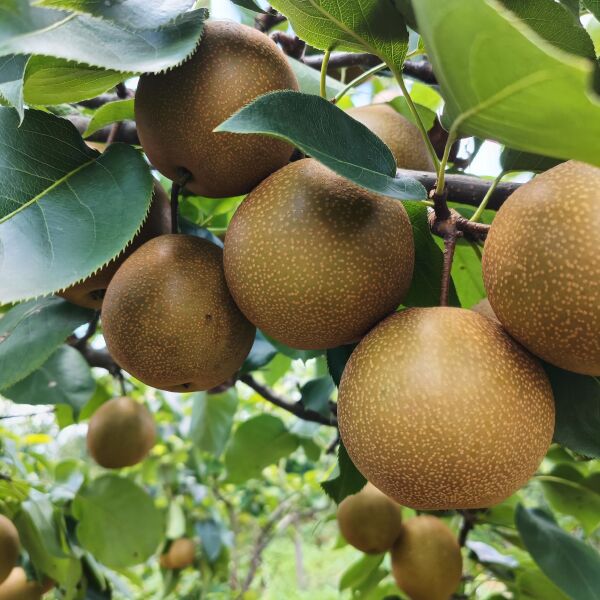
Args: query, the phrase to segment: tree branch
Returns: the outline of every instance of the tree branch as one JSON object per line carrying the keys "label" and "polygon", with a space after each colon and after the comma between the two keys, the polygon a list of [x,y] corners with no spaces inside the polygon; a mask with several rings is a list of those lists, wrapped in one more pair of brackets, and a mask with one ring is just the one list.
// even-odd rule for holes
{"label": "tree branch", "polygon": [[241,376],[240,380],[251,388],[266,400],[279,407],[304,420],[314,422],[328,426],[337,427],[337,419],[333,414],[329,417],[325,417],[319,413],[305,408],[301,402],[290,402],[279,397],[268,388],[259,383],[250,374],[246,374]]}

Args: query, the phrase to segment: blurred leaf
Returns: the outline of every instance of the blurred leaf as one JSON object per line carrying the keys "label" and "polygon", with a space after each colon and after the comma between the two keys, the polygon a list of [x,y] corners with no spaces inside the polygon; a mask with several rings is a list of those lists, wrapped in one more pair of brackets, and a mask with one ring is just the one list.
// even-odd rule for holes
{"label": "blurred leaf", "polygon": [[562,52],[535,35],[521,20],[495,0],[479,2],[420,0],[413,4],[421,32],[445,100],[447,120],[462,133],[495,140],[520,150],[568,159],[576,159],[600,165],[600,104],[590,91],[595,66],[591,61]]}
{"label": "blurred leaf", "polygon": [[301,401],[305,408],[320,414],[325,417],[329,417],[331,413],[329,404],[329,400],[335,388],[332,378],[329,376],[325,376],[309,381],[301,387]]}
{"label": "blurred leaf", "polygon": [[277,350],[262,333],[260,330],[257,330],[254,342],[249,354],[244,363],[241,370],[243,374],[260,369],[265,366],[274,358],[277,353]]}
{"label": "blurred leaf", "polygon": [[125,120],[135,120],[134,109],[134,98],[122,100],[107,103],[96,110],[85,131],[82,137],[87,137],[106,126],[113,123]]}
{"label": "blurred leaf", "polygon": [[519,600],[529,600],[569,600],[569,596],[565,595],[543,572],[538,569],[528,568],[529,569],[517,571],[516,583],[517,589],[520,595]]}
{"label": "blurred leaf", "polygon": [[70,122],[40,111],[27,110],[23,125],[19,127],[18,117],[12,109],[0,108],[0,127],[3,143],[0,147],[0,187],[4,194],[0,199],[0,238],[3,244],[0,259],[0,302],[11,302],[52,293],[86,277],[118,255],[133,237],[147,214],[151,197],[152,177],[140,152],[125,144],[113,144],[101,155],[86,146],[78,132]]}
{"label": "blurred leaf", "polygon": [[74,15],[69,17],[67,12],[30,6],[28,0],[15,0],[8,5],[4,4],[0,34],[0,56],[26,54],[33,54],[65,59],[89,65],[122,72],[159,72],[183,62],[195,49],[203,29],[203,24],[208,14],[205,8],[186,13],[164,27],[133,30],[125,26],[103,19],[94,18],[87,15]]}
{"label": "blurred leaf", "polygon": [[194,0],[153,0],[149,2],[145,0],[120,0],[116,2],[109,2],[102,0],[37,0],[36,5],[52,9],[69,10],[80,13],[85,13],[123,25],[135,30],[146,29],[156,29],[167,24],[194,5]]}
{"label": "blurred leaf", "polygon": [[0,104],[5,103],[15,108],[17,111],[22,121],[24,115],[23,79],[28,57],[26,56],[9,55],[0,58]]}
{"label": "blurred leaf", "polygon": [[519,504],[516,514],[516,524],[527,549],[545,574],[560,588],[574,600],[600,600],[600,554],[593,548],[560,529],[549,515],[538,510],[529,510]]}
{"label": "blurred leaf", "polygon": [[356,344],[350,344],[352,345],[347,345],[328,350],[326,354],[328,370],[336,386],[339,386],[344,369],[349,358],[356,346]]}
{"label": "blurred leaf", "polygon": [[176,500],[169,503],[167,511],[166,534],[166,538],[170,540],[174,540],[185,536],[186,532],[186,521],[185,514],[180,502]]}
{"label": "blurred leaf", "polygon": [[300,444],[302,447],[308,460],[315,462],[318,461],[321,455],[321,447],[312,440],[312,439],[304,437],[300,437],[299,440]]}
{"label": "blurred leaf", "polygon": [[274,0],[269,3],[288,18],[292,27],[299,37],[312,46],[321,50],[333,49],[360,52],[364,51],[375,54],[390,64],[400,68],[404,61],[408,46],[408,34],[403,16],[392,2],[382,2],[378,0],[361,0],[357,2],[341,4],[336,0]]}
{"label": "blurred leaf", "polygon": [[583,5],[598,19],[600,20],[600,0],[582,0]]}
{"label": "blurred leaf", "polygon": [[554,436],[554,441],[574,451],[589,457],[600,458],[600,384],[600,380],[595,377],[576,374],[544,363],[545,369],[553,389],[556,409],[556,420]]}
{"label": "blurred leaf", "polygon": [[210,563],[214,563],[219,557],[223,548],[222,533],[222,525],[221,525],[213,519],[204,519],[196,523],[196,530],[201,542],[202,551]]}
{"label": "blurred leaf", "polygon": [[559,159],[520,151],[505,146],[500,157],[500,161],[502,169],[507,172],[516,171],[524,171],[539,172],[547,170],[563,162]]}
{"label": "blurred leaf", "polygon": [[340,442],[338,450],[338,463],[336,470],[331,478],[321,483],[321,486],[327,495],[331,498],[338,504],[346,497],[356,493],[362,489],[368,480],[360,473],[351,460],[342,442]]}
{"label": "blurred leaf", "polygon": [[263,95],[244,107],[216,128],[214,131],[263,134],[289,142],[342,176],[370,190],[399,199],[424,199],[427,195],[422,185],[410,177],[395,177],[396,164],[391,152],[381,140],[367,128],[330,102],[317,96],[291,91],[280,91]]}
{"label": "blurred leaf", "polygon": [[46,405],[68,404],[77,415],[81,409],[92,396],[96,385],[91,373],[89,366],[78,350],[64,344],[54,352],[42,366],[12,386],[3,390],[2,395],[19,404]]}
{"label": "blurred leaf", "polygon": [[358,560],[348,567],[341,576],[339,583],[339,591],[343,591],[349,588],[353,589],[359,587],[375,571],[376,571],[383,561],[385,554],[378,554],[376,555],[364,555]]}
{"label": "blurred leaf", "polygon": [[[411,122],[416,124],[415,119],[404,96],[398,96],[389,102],[389,105],[393,107],[394,109]],[[427,131],[428,131],[432,128],[436,118],[436,113],[429,108],[416,103],[417,112]]]}
{"label": "blurred leaf", "polygon": [[79,520],[77,535],[82,547],[92,553],[96,559],[113,569],[120,569],[143,563],[155,553],[162,539],[164,523],[161,514],[155,506],[151,497],[141,488],[130,480],[113,475],[105,475],[84,486],[74,500],[72,508],[74,516]]}
{"label": "blurred leaf", "polygon": [[238,398],[235,388],[231,388],[224,392],[215,394],[203,392],[197,393],[193,395],[192,417],[188,436],[197,449],[220,456],[226,445],[230,435],[234,415],[238,405]]}
{"label": "blurred leaf", "polygon": [[270,414],[263,414],[251,418],[239,425],[232,438],[225,454],[225,460],[228,476],[228,481],[235,483],[241,483],[254,477],[260,477],[263,469],[292,453],[298,446],[298,438],[289,432],[282,420]]}
{"label": "blurred leaf", "polygon": [[24,84],[24,97],[26,102],[31,105],[49,105],[65,103],[71,103],[95,97],[112,88],[127,77],[125,73],[90,66],[62,59],[45,56],[32,56],[27,63]]}
{"label": "blurred leaf", "polygon": [[253,12],[264,13],[264,12],[257,3],[253,0],[230,0],[235,4],[246,9],[253,11]]}
{"label": "blurred leaf", "polygon": [[0,320],[0,389],[10,386],[28,375],[41,366],[77,327],[91,320],[93,311],[79,307],[59,298],[51,297],[14,306]]}
{"label": "blurred leaf", "polygon": [[[290,64],[298,80],[299,88],[300,91],[307,94],[320,95],[320,71],[309,66],[291,57],[287,57]],[[333,97],[346,86],[333,77],[326,76],[326,89],[327,97]]]}

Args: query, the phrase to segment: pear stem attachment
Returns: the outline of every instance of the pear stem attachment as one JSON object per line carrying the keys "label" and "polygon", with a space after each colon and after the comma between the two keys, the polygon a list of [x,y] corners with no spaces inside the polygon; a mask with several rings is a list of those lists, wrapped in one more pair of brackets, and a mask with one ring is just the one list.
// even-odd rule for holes
{"label": "pear stem attachment", "polygon": [[178,233],[179,231],[178,223],[179,203],[179,197],[181,190],[191,178],[191,173],[186,169],[181,167],[177,169],[178,175],[177,180],[174,181],[171,190],[171,227],[172,233]]}

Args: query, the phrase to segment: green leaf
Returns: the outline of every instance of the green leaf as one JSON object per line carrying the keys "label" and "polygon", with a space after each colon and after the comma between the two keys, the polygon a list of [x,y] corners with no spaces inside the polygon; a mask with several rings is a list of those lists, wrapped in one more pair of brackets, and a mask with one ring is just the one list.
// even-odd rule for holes
{"label": "green leaf", "polygon": [[495,0],[468,2],[460,0],[419,0],[414,6],[422,35],[445,99],[448,120],[462,133],[493,139],[520,150],[563,158],[572,158],[600,165],[600,104],[590,91],[594,66],[592,62],[561,51],[539,37],[519,19]]}
{"label": "green leaf", "polygon": [[600,0],[582,0],[583,5],[600,21]]}
{"label": "green leaf", "polygon": [[[298,80],[299,88],[300,91],[307,94],[320,95],[320,74],[319,70],[313,68],[291,57],[287,57],[290,64]],[[326,76],[326,92],[328,97],[333,97],[345,87],[342,83],[333,77]]]}
{"label": "green leaf", "polygon": [[86,146],[75,127],[69,122],[44,112],[27,110],[22,127],[14,110],[0,107],[0,129],[2,136],[0,151],[0,236],[2,247],[0,254],[0,302],[11,302],[52,293],[88,276],[119,254],[136,233],[148,212],[151,197],[152,177],[140,151],[123,144],[113,144],[102,155]]}
{"label": "green leaf", "polygon": [[[404,301],[405,305],[409,307],[422,306],[434,306],[439,304],[441,292],[441,285],[443,262],[443,255],[432,236],[427,217],[427,206],[419,202],[404,202],[403,204],[407,211],[412,226],[415,246],[415,265],[412,283],[408,294]],[[451,282],[449,299],[450,305],[460,306],[452,280]]]}
{"label": "green leaf", "polygon": [[548,475],[537,476],[537,480],[541,481],[544,492],[553,510],[565,514],[571,515],[579,521],[588,535],[595,530],[600,523],[600,494],[585,486],[585,478],[578,481],[555,476],[552,472]]}
{"label": "green leaf", "polygon": [[72,508],[74,516],[79,520],[77,535],[82,547],[89,551],[97,560],[111,568],[120,569],[143,563],[154,554],[162,539],[164,525],[162,515],[154,505],[152,498],[141,488],[130,480],[113,475],[107,475],[99,478],[84,487],[75,498]]}
{"label": "green leaf", "polygon": [[264,11],[258,6],[254,0],[232,0],[233,3],[243,8],[250,10],[254,12],[264,13]]}
{"label": "green leaf", "polygon": [[92,376],[89,366],[78,350],[65,345],[58,348],[42,366],[12,386],[2,390],[2,395],[19,404],[47,405],[68,404],[77,415],[81,409],[91,398],[95,389],[95,381]]}
{"label": "green leaf", "polygon": [[263,469],[292,453],[298,446],[298,438],[289,432],[282,420],[272,415],[263,414],[249,419],[238,426],[224,456],[228,475],[228,481],[235,483],[241,483],[254,477],[260,477]]}
{"label": "green leaf", "polygon": [[190,429],[188,435],[195,447],[203,451],[219,456],[223,451],[229,438],[233,421],[233,417],[236,411],[238,403],[238,397],[234,387],[222,393],[210,394],[205,392],[194,394]]}
{"label": "green leaf", "polygon": [[126,74],[120,72],[98,68],[62,59],[45,56],[33,56],[28,60],[24,78],[24,93],[25,101],[31,105],[54,105],[64,103],[71,103],[95,97],[110,89],[126,78]]}
{"label": "green leaf", "polygon": [[273,0],[270,4],[288,18],[292,27],[298,36],[312,46],[322,50],[331,49],[364,52],[369,52],[378,56],[388,64],[400,68],[404,61],[408,46],[408,34],[403,16],[392,2],[385,0],[356,0],[350,3],[342,3],[337,0]]}
{"label": "green leaf", "polygon": [[328,370],[336,386],[339,387],[340,381],[347,362],[356,345],[355,344],[341,346],[333,349],[327,350],[326,357]]}
{"label": "green leaf", "polygon": [[244,363],[241,370],[243,374],[259,369],[265,366],[274,358],[277,353],[277,350],[262,333],[261,331],[257,330],[255,340],[249,354]]}
{"label": "green leaf", "polygon": [[505,7],[516,15],[527,25],[543,38],[560,49],[585,58],[595,59],[595,52],[592,40],[581,24],[578,18],[574,18],[569,9],[553,0],[529,0],[525,3],[521,0],[500,0]]}
{"label": "green leaf", "polygon": [[331,413],[329,404],[329,400],[335,388],[334,382],[330,376],[325,376],[309,381],[301,387],[301,401],[305,408],[326,417],[330,416]]}
{"label": "green leaf", "polygon": [[274,346],[278,352],[284,354],[285,356],[295,360],[296,359],[302,360],[304,363],[311,358],[315,358],[323,354],[323,350],[300,350],[289,347],[263,333],[264,336],[270,344]]}
{"label": "green leaf", "polygon": [[600,458],[600,384],[600,380],[595,377],[582,375],[563,370],[548,364],[543,364],[552,386],[556,409],[556,422],[554,434],[554,441],[574,451],[589,457]]}
{"label": "green leaf", "polygon": [[76,306],[56,297],[51,297],[18,305],[9,310],[0,321],[0,390],[19,381],[40,367],[77,327],[89,321],[93,315],[93,311]]}
{"label": "green leaf", "polygon": [[349,588],[355,589],[365,582],[374,571],[376,571],[383,561],[385,554],[377,554],[375,555],[364,555],[358,560],[348,567],[340,577],[339,586],[339,592]]}
{"label": "green leaf", "polygon": [[538,510],[529,510],[519,504],[516,514],[516,524],[525,546],[541,569],[554,583],[574,600],[600,600],[600,554],[590,546],[569,535],[557,526],[550,516]]}
{"label": "green leaf", "polygon": [[544,573],[537,568],[528,568],[525,570],[519,570],[516,577],[516,583],[517,589],[520,595],[518,596],[519,600],[569,600],[569,597],[564,594]]}
{"label": "green leaf", "polygon": [[320,97],[291,91],[281,91],[266,94],[253,101],[217,127],[215,131],[265,134],[291,143],[340,175],[370,190],[399,199],[424,199],[427,195],[422,185],[409,177],[395,177],[396,165],[390,149],[366,127],[346,114],[343,110]]}
{"label": "green leaf", "polygon": [[507,172],[516,171],[524,171],[539,172],[547,170],[561,163],[561,160],[541,155],[524,152],[510,148],[505,147],[502,152],[500,157],[500,161],[502,169]]}
{"label": "green leaf", "polygon": [[106,126],[115,122],[126,120],[134,120],[134,99],[120,100],[108,103],[102,106],[96,110],[85,131],[82,137],[87,137]]}
{"label": "green leaf", "polygon": [[25,69],[27,62],[27,56],[8,55],[4,57],[0,58],[0,104],[4,103],[15,108],[17,111],[21,120],[24,118],[24,106],[23,83]]}
{"label": "green leaf", "polygon": [[214,563],[218,558],[220,556],[223,545],[222,533],[223,527],[218,522],[213,519],[204,519],[196,523],[196,530],[201,541],[202,550],[209,562]]}
{"label": "green leaf", "polygon": [[179,64],[192,54],[202,33],[204,21],[207,17],[207,10],[201,9],[186,13],[171,23],[158,29],[133,30],[113,22],[84,15],[69,15],[65,12],[29,6],[28,0],[15,0],[3,10],[0,28],[0,56],[16,54],[33,54],[55,57],[122,72],[159,72]]}
{"label": "green leaf", "polygon": [[37,0],[36,5],[51,9],[68,10],[80,13],[86,13],[96,17],[106,19],[135,30],[146,29],[155,29],[167,24],[175,19],[179,14],[188,10],[193,6],[195,0],[153,0],[149,2],[145,0],[120,0],[116,2],[108,2],[104,0]]}
{"label": "green leaf", "polygon": [[360,473],[351,460],[342,442],[340,442],[338,450],[338,463],[336,470],[331,478],[321,483],[321,486],[327,495],[331,498],[338,504],[347,496],[357,493],[363,488],[367,481],[365,477]]}
{"label": "green leaf", "polygon": [[36,568],[55,581],[69,592],[73,593],[82,573],[81,562],[73,556],[63,541],[66,535],[66,529],[62,513],[54,507],[47,496],[36,490],[32,489],[27,500],[22,503],[15,519],[22,545],[27,551]]}
{"label": "green leaf", "polygon": [[[398,96],[389,102],[388,104],[408,120],[416,124],[415,118],[412,113],[404,96]],[[415,104],[419,116],[426,130],[428,131],[433,127],[436,117],[436,113],[429,108],[419,104]]]}

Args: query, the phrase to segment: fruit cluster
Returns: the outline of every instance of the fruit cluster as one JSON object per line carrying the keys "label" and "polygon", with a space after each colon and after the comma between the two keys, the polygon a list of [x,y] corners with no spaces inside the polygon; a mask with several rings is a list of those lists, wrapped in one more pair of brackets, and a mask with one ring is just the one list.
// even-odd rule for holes
{"label": "fruit cluster", "polygon": [[[95,302],[103,295],[96,290],[110,280],[102,304],[102,323],[108,348],[119,365],[151,387],[178,392],[210,389],[233,378],[252,346],[256,326],[278,341],[298,349],[324,349],[358,342],[340,381],[338,404],[340,435],[353,461],[368,480],[397,502],[418,509],[482,508],[503,501],[533,476],[552,440],[555,415],[553,393],[538,357],[565,369],[592,375],[600,375],[600,264],[596,259],[599,169],[576,162],[563,163],[523,186],[504,204],[492,226],[486,244],[482,271],[494,318],[456,307],[413,308],[395,312],[406,298],[416,267],[411,223],[402,203],[364,190],[309,158],[290,162],[292,147],[270,137],[213,132],[222,121],[260,94],[299,87],[287,60],[270,39],[256,30],[232,23],[208,22],[197,52],[183,64],[166,73],[141,77],[135,100],[137,128],[144,151],[158,171],[196,193],[214,197],[248,194],[234,215],[227,232],[223,251],[205,239],[170,233],[163,191],[156,185],[150,219],[125,255],[92,278]],[[120,398],[97,414],[90,427],[90,451],[104,466],[124,466],[144,457],[155,436],[147,414]],[[350,110],[350,114],[385,140],[401,168],[433,169],[418,129],[387,105]],[[130,434],[119,438],[131,444],[119,465],[106,449],[102,421],[110,410]],[[87,302],[89,280],[64,293],[74,301]]]}

